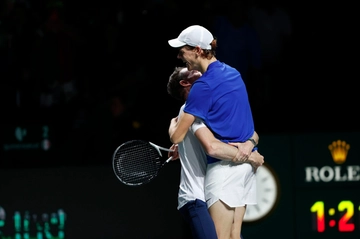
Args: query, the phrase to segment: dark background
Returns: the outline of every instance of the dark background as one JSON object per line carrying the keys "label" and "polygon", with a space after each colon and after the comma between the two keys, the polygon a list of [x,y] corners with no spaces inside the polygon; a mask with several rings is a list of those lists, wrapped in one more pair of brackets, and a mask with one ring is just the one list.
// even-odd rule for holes
{"label": "dark background", "polygon": [[[183,64],[176,57],[177,51],[169,46],[167,41],[178,36],[183,29],[192,24],[200,24],[213,31],[214,21],[219,16],[230,16],[232,10],[240,10],[235,15],[240,16],[260,2],[249,1],[237,8],[233,7],[238,1],[108,1],[50,1],[0,0],[0,140],[2,147],[0,154],[0,206],[6,210],[8,220],[15,211],[29,210],[37,214],[55,211],[61,206],[68,213],[67,238],[83,239],[140,238],[171,238],[187,238],[188,230],[176,211],[177,195],[180,165],[177,161],[167,167],[155,182],[141,188],[124,187],[114,176],[111,167],[111,154],[122,142],[132,139],[146,139],[165,147],[171,146],[167,132],[171,118],[177,115],[181,103],[171,98],[166,91],[166,83],[175,66]],[[292,152],[293,148],[306,149],[306,145],[291,144],[289,140],[293,135],[308,134],[316,141],[317,134],[330,134],[323,143],[327,144],[338,138],[337,133],[355,132],[359,131],[356,55],[354,6],[337,2],[271,1],[270,7],[280,7],[290,20],[291,32],[281,46],[281,59],[270,66],[263,63],[257,69],[249,68],[246,83],[254,116],[255,128],[263,142],[258,147],[277,172],[284,185],[280,210],[274,213],[277,220],[283,219],[283,238],[296,238],[295,218],[294,214],[296,202],[290,179],[296,169]],[[247,235],[254,237],[261,228],[271,231],[274,226],[271,219],[258,225],[247,225]],[[45,139],[50,140],[50,150],[24,149],[26,144],[38,144]],[[219,47],[234,50],[238,45],[221,45],[221,36],[218,37]],[[5,235],[13,235],[8,222]],[[8,145],[21,148],[6,151]],[[48,136],[44,136],[44,126],[48,127]],[[265,25],[270,22],[264,20],[261,24]],[[219,56],[219,60],[227,62]]]}
{"label": "dark background", "polygon": [[[261,77],[255,77],[255,70],[250,67],[246,82],[253,111],[256,131],[261,135],[268,133],[281,133],[351,131],[359,130],[358,102],[355,71],[356,47],[352,32],[353,21],[350,6],[333,3],[322,4],[313,2],[261,1],[172,1],[42,1],[21,0],[13,1],[2,0],[0,32],[1,36],[0,55],[0,75],[1,131],[15,124],[46,124],[52,127],[54,147],[72,151],[66,163],[83,163],[84,155],[87,162],[106,163],[104,152],[112,152],[115,147],[126,140],[137,138],[149,139],[165,146],[170,145],[167,132],[170,119],[177,115],[181,103],[171,98],[166,91],[167,80],[174,67],[183,63],[176,59],[177,50],[169,47],[167,40],[174,38],[186,27],[193,24],[201,24],[212,30],[217,16],[229,16],[234,8],[238,17],[233,24],[240,24],[239,19],[253,7],[261,3],[280,8],[287,17],[291,31],[280,45],[280,60],[273,59],[270,67],[264,61],[256,70]],[[235,42],[233,46],[221,45],[221,37],[214,34],[218,38],[219,48],[235,49],[239,43]],[[262,25],[269,24],[267,19],[256,21]],[[273,25],[274,32],[282,26]],[[93,152],[87,154],[89,147]],[[0,137],[4,140],[4,132]]]}

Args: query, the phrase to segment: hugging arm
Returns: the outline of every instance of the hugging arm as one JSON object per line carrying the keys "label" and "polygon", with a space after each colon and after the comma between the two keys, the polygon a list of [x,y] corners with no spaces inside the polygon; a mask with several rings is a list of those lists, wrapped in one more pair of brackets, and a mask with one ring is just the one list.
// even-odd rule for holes
{"label": "hugging arm", "polygon": [[169,132],[170,140],[173,144],[177,144],[181,142],[184,138],[189,128],[195,120],[195,117],[192,115],[184,112],[178,117],[176,117],[171,120],[168,132]]}
{"label": "hugging arm", "polygon": [[[263,164],[264,160],[264,157],[256,151],[252,152],[254,145],[251,141],[247,141],[243,143],[239,143],[227,144],[215,138],[212,132],[205,126],[203,127],[199,127],[194,133],[202,145],[205,151],[209,156],[222,160],[228,161],[232,161],[238,163],[250,163],[255,169]],[[257,143],[259,138],[256,132],[254,132],[253,138]],[[242,150],[249,152],[247,156],[243,156]]]}

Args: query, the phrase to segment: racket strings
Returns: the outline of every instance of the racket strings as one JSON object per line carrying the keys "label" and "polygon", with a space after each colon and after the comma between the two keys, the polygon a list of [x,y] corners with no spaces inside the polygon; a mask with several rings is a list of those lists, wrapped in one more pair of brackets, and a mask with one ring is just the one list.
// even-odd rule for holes
{"label": "racket strings", "polygon": [[149,181],[156,176],[158,172],[161,167],[160,157],[158,153],[148,142],[136,141],[132,141],[120,147],[115,154],[114,167],[117,175],[125,184],[132,185],[142,184]]}

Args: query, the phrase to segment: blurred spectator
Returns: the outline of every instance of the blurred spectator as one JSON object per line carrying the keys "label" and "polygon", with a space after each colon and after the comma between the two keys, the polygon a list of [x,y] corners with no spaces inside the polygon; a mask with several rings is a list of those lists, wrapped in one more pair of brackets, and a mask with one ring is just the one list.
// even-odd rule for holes
{"label": "blurred spectator", "polygon": [[247,87],[250,101],[254,113],[260,110],[267,100],[265,93],[264,84],[262,76],[261,47],[258,35],[256,31],[249,23],[247,13],[247,3],[243,0],[236,1],[226,0],[222,2],[222,8],[217,8],[218,12],[215,12],[215,15],[212,27],[213,28],[212,32],[217,39],[218,47],[216,53],[217,59],[224,62],[237,69],[240,73]]}
{"label": "blurred spectator", "polygon": [[[270,129],[273,128],[282,128],[285,122],[288,122],[291,113],[288,109],[286,114],[282,111],[287,107],[288,101],[283,99],[291,99],[294,95],[296,91],[292,90],[285,91],[282,89],[294,89],[290,79],[294,80],[294,74],[292,56],[293,52],[291,48],[292,24],[290,17],[286,9],[280,5],[279,1],[273,1],[253,0],[249,9],[249,19],[250,23],[256,30],[259,36],[261,46],[262,58],[262,68],[264,87],[267,105],[255,115],[255,120],[267,118],[263,120],[264,128]],[[280,115],[280,117],[270,119],[266,117],[269,113]]]}
{"label": "blurred spectator", "polygon": [[260,40],[262,51],[263,64],[267,67],[270,65],[277,66],[284,62],[285,50],[286,50],[292,35],[292,24],[290,18],[286,9],[278,5],[276,1],[255,1],[253,5],[249,8],[249,17],[251,25],[255,28],[258,33]]}
{"label": "blurred spectator", "polygon": [[256,30],[259,36],[261,46],[263,71],[266,84],[265,88],[271,91],[266,94],[274,96],[277,89],[281,86],[283,76],[287,74],[286,66],[290,60],[286,58],[291,55],[290,43],[292,32],[292,25],[290,17],[287,11],[278,4],[278,1],[272,1],[254,0],[254,1],[249,10],[249,17],[250,23]]}
{"label": "blurred spectator", "polygon": [[50,7],[45,14],[45,20],[41,26],[37,30],[37,35],[34,48],[33,49],[33,66],[36,72],[36,76],[40,79],[42,88],[41,102],[40,103],[42,107],[50,107],[63,106],[71,101],[78,94],[77,85],[77,77],[75,73],[76,46],[79,40],[79,35],[76,30],[66,22],[64,9],[61,5],[57,8]]}
{"label": "blurred spectator", "polygon": [[34,18],[31,16],[33,11],[27,1],[3,1],[0,22],[0,73],[2,78],[1,93],[1,102],[4,113],[2,118],[7,122],[14,122],[21,117],[19,114],[19,107],[25,108],[33,103],[34,103],[30,90],[33,89],[31,79],[31,69],[29,64],[31,56],[31,39],[34,33]]}
{"label": "blurred spectator", "polygon": [[220,12],[214,19],[213,28],[214,35],[218,40],[218,47],[216,53],[219,60],[225,62],[231,66],[236,68],[241,74],[245,82],[248,83],[253,76],[255,81],[259,79],[261,67],[261,52],[259,39],[256,30],[251,26],[249,24],[247,17],[247,8],[246,3],[242,0],[236,1],[226,0],[224,3],[227,9],[224,13]]}
{"label": "blurred spectator", "polygon": [[[110,160],[113,152],[118,146],[128,140],[137,139],[142,139],[143,127],[140,121],[136,118],[131,109],[127,100],[127,94],[123,91],[114,90],[107,93],[103,101],[99,101],[96,106],[91,109],[88,116],[88,119],[85,123],[80,131],[83,135],[79,135],[81,140],[78,145],[82,144],[85,147],[81,151],[83,159],[89,162],[99,163]],[[79,151],[75,147],[73,151]],[[77,145],[75,143],[70,145]]]}

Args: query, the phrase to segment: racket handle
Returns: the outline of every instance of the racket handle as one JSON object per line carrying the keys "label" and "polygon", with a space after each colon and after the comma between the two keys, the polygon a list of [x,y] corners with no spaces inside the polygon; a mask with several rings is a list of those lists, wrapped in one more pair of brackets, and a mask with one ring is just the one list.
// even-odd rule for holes
{"label": "racket handle", "polygon": [[166,160],[166,164],[167,163],[172,160],[173,157],[171,156]]}

